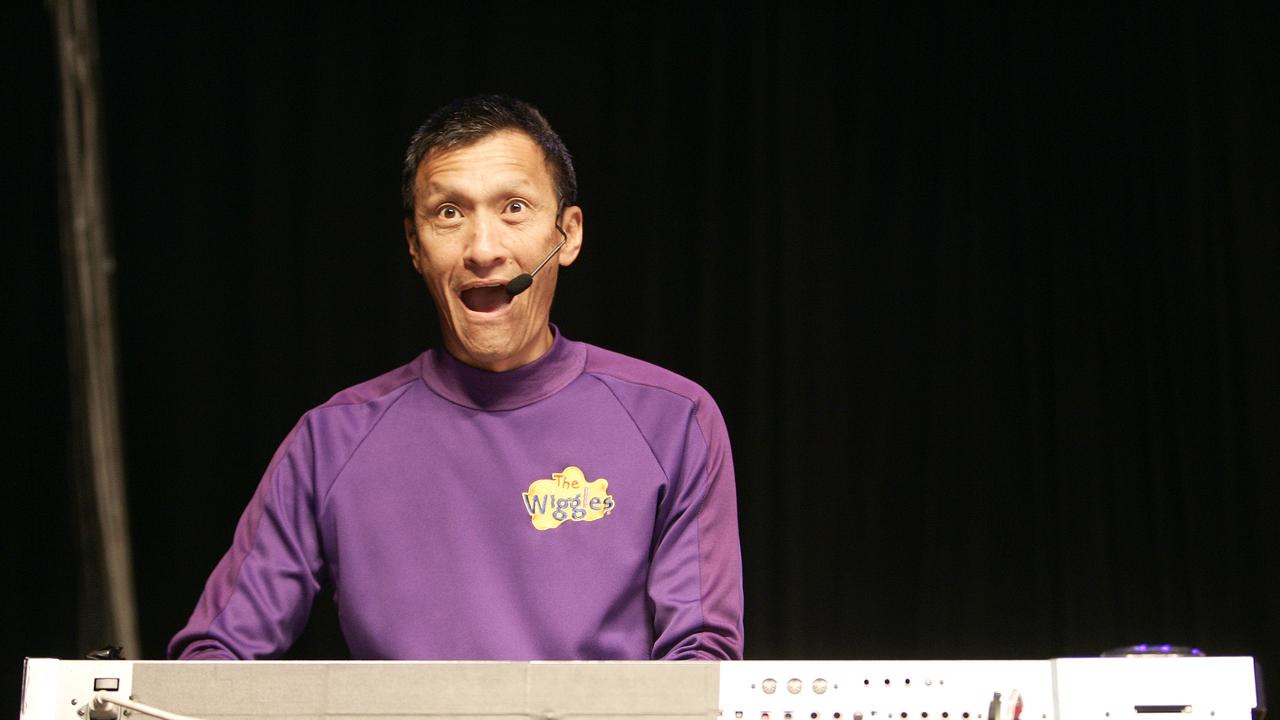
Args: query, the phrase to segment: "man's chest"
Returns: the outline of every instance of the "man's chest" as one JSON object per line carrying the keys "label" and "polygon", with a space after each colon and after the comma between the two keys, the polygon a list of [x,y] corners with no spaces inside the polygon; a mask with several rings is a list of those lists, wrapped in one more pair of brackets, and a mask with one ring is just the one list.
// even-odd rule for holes
{"label": "man's chest", "polygon": [[364,439],[332,484],[322,503],[321,532],[331,557],[340,565],[357,554],[363,562],[386,562],[430,548],[443,566],[464,565],[471,562],[535,562],[560,554],[643,563],[647,557],[660,503],[671,481],[629,415],[614,403],[565,402],[501,413],[482,413],[451,406],[391,413]]}

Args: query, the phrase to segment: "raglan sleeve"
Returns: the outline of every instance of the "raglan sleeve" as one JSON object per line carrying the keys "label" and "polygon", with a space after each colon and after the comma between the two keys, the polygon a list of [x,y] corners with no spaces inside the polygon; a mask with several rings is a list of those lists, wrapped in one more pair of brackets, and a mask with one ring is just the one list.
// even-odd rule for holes
{"label": "raglan sleeve", "polygon": [[718,408],[708,395],[696,399],[685,429],[678,467],[669,469],[671,475],[667,493],[659,505],[648,590],[654,609],[654,659],[682,660],[686,659],[731,660],[743,658],[743,586],[735,482],[732,455],[725,424]]}
{"label": "raglan sleeve", "polygon": [[171,659],[270,659],[285,653],[306,625],[314,598],[322,584],[325,570],[316,514],[317,463],[315,444],[308,418],[304,417],[281,444],[237,525],[231,547],[214,569],[186,626],[173,637],[167,649]]}

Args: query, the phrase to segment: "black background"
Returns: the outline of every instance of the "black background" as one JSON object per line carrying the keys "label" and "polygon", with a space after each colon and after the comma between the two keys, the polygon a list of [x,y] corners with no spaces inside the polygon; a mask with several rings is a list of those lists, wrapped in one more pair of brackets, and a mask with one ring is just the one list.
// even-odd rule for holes
{"label": "black background", "polygon": [[[101,75],[115,255],[123,427],[144,656],[155,659],[188,615],[273,450],[300,414],[342,388],[407,361],[439,339],[428,297],[407,261],[398,208],[399,161],[409,134],[432,109],[459,95],[503,91],[540,105],[576,156],[586,223],[584,254],[563,276],[553,318],[567,335],[652,361],[698,380],[718,399],[734,443],[745,567],[748,658],[1034,658],[1081,654],[1144,641],[1193,644],[1212,654],[1255,654],[1275,679],[1280,644],[1277,528],[1280,230],[1276,11],[1195,2],[1085,10],[1069,2],[1014,10],[841,8],[766,2],[702,10],[679,3],[569,9],[538,3],[359,5],[242,2],[100,7]],[[71,419],[57,225],[57,68],[45,9],[24,3],[4,22],[4,327],[7,390],[4,699],[15,708],[21,655],[77,657],[77,562],[67,449]],[[296,657],[343,657],[330,608],[321,607]]]}

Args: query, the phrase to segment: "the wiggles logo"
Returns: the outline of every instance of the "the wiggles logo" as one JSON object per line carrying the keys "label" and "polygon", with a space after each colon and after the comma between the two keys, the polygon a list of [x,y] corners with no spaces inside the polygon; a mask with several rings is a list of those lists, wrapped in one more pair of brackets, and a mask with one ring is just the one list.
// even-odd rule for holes
{"label": "the wiggles logo", "polygon": [[553,473],[551,479],[540,479],[533,482],[522,496],[533,525],[538,530],[554,529],[566,521],[587,522],[597,520],[611,513],[616,504],[612,496],[608,494],[608,482],[604,477],[587,483],[583,471],[575,466],[569,466],[559,473]]}

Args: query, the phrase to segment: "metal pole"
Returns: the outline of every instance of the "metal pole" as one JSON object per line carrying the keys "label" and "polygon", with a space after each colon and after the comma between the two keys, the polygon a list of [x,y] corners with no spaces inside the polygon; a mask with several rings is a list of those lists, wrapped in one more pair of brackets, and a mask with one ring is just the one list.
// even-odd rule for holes
{"label": "metal pole", "polygon": [[62,146],[63,193],[61,242],[68,313],[68,342],[76,429],[82,462],[72,462],[82,518],[81,547],[88,582],[82,602],[88,604],[97,627],[81,627],[81,642],[94,644],[86,650],[108,643],[123,645],[131,658],[142,657],[137,628],[117,392],[116,346],[111,287],[113,266],[106,220],[103,157],[100,135],[95,9],[92,0],[47,0],[58,49],[63,119]]}

